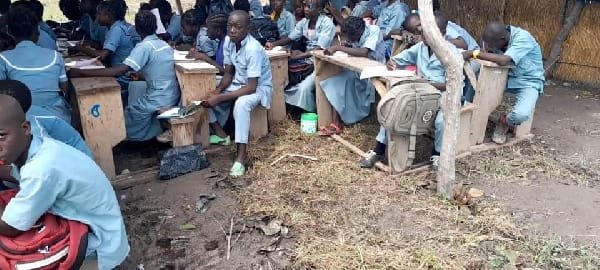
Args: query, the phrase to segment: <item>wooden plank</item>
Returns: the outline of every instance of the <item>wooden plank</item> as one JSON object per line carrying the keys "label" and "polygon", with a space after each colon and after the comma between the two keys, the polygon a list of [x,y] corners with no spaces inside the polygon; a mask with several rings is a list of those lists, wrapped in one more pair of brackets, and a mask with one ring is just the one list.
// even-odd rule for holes
{"label": "wooden plank", "polygon": [[197,124],[198,117],[192,116],[181,119],[173,119],[169,120],[169,121],[173,135],[173,147],[185,146],[190,145],[194,143],[194,136]]}
{"label": "wooden plank", "polygon": [[335,64],[331,63],[324,59],[320,58],[315,58],[315,75],[316,100],[318,120],[318,127],[329,125],[332,121],[332,117],[333,109],[331,105],[325,95],[319,83],[343,71],[343,68]]}
{"label": "wooden plank", "polygon": [[252,110],[250,118],[250,133],[249,135],[250,141],[254,142],[268,134],[268,121],[267,110],[263,106],[259,105]]}
{"label": "wooden plank", "polygon": [[[338,135],[335,135],[335,134],[330,137],[339,142],[353,152],[357,153],[359,155],[363,158],[367,156],[365,152],[360,149],[349,142],[345,140]],[[375,167],[385,172],[391,172],[390,168],[381,162],[376,162]]]}
{"label": "wooden plank", "polygon": [[476,89],[477,83],[477,79],[472,67],[471,66],[469,62],[468,61],[464,63],[464,69],[465,73],[473,88]]}
{"label": "wooden plank", "polygon": [[268,112],[268,121],[270,125],[276,122],[282,121],[286,119],[286,113],[285,96],[284,92],[287,85],[289,81],[288,76],[288,58],[287,53],[283,55],[277,55],[269,56],[272,72],[272,84],[273,88],[272,101],[271,106]]}
{"label": "wooden plank", "polygon": [[75,78],[71,80],[74,87],[84,136],[88,145],[92,151],[97,162],[109,179],[113,179],[116,175],[112,150],[115,145],[125,139],[126,135],[123,108],[121,97],[121,91],[120,87],[114,78],[104,77],[106,78]]}
{"label": "wooden plank", "polygon": [[323,60],[336,65],[345,69],[352,70],[352,71],[361,72],[364,68],[369,67],[376,66],[380,66],[385,65],[378,62],[367,58],[361,57],[355,57],[351,56],[345,57],[336,57],[324,55],[323,51],[313,51],[312,54],[317,60]]}
{"label": "wooden plank", "polygon": [[209,66],[203,65],[202,67],[198,67],[197,64],[207,64],[206,62],[198,61],[189,62],[185,62],[181,61],[183,62],[176,62],[175,65],[176,70],[183,73],[193,73],[216,74],[220,71],[217,68],[211,65]]}
{"label": "wooden plank", "polygon": [[462,153],[468,151],[472,145],[471,140],[471,122],[473,117],[473,113],[476,109],[476,106],[471,103],[466,103],[461,109],[460,120],[460,126],[456,150],[457,153]]}

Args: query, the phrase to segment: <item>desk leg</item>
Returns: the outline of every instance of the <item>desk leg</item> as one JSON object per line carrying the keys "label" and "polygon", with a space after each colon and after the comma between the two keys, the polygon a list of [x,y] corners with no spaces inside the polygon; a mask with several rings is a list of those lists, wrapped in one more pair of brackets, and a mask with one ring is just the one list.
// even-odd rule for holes
{"label": "desk leg", "polygon": [[318,127],[329,125],[332,121],[332,117],[333,109],[331,105],[327,99],[320,85],[320,82],[325,80],[336,74],[340,73],[344,69],[336,65],[329,63],[325,61],[315,58],[315,67],[316,77],[315,81],[316,93],[316,100],[318,119]]}
{"label": "desk leg", "polygon": [[[216,81],[215,74],[195,73],[184,73],[177,70],[176,74],[181,87],[181,98],[183,106],[189,105],[192,101],[199,101],[207,97],[210,92],[215,89]],[[194,135],[194,143],[201,143],[205,148],[209,146],[209,128],[208,113],[204,113],[198,122]]]}
{"label": "desk leg", "polygon": [[272,75],[272,82],[273,88],[272,101],[271,106],[268,112],[268,122],[270,126],[275,122],[282,121],[286,119],[286,111],[284,90],[288,83],[288,62],[287,58],[276,59],[271,61]]}
{"label": "desk leg", "polygon": [[78,105],[80,112],[82,127],[86,141],[93,153],[97,163],[102,169],[109,179],[114,179],[116,175],[113,156],[112,148],[126,138],[123,108],[121,98],[121,92],[118,87],[113,90],[108,90],[92,95],[77,96]]}
{"label": "desk leg", "polygon": [[508,73],[509,69],[503,68],[492,67],[481,65],[480,74],[477,83],[476,92],[473,103],[476,107],[473,117],[472,126],[473,131],[471,139],[472,141],[472,145],[480,144],[484,141],[487,124],[490,114],[501,104],[504,91],[506,87]]}

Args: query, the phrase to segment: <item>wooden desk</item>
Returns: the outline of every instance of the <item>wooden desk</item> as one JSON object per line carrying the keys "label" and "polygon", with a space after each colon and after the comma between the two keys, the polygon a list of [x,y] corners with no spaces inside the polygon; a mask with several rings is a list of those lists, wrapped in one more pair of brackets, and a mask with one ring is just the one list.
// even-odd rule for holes
{"label": "wooden desk", "polygon": [[286,116],[285,93],[284,95],[285,88],[289,82],[288,73],[288,60],[289,54],[285,51],[274,51],[266,50],[268,56],[271,64],[273,93],[271,106],[268,112],[268,120],[269,124],[273,124],[275,122],[286,120]]}
{"label": "wooden desk", "polygon": [[[216,67],[203,65],[203,66],[197,65],[204,62],[182,62],[175,64],[176,72],[181,91],[181,102],[183,106],[187,106],[193,101],[199,101],[204,99],[208,96],[210,92],[216,88],[216,75],[219,71]],[[200,113],[195,121],[198,121],[194,135],[194,143],[200,143],[205,147],[209,147],[209,128],[208,113]]]}
{"label": "wooden desk", "polygon": [[114,179],[116,175],[113,157],[112,148],[126,138],[124,115],[123,107],[121,97],[121,88],[115,79],[111,77],[100,77],[96,78],[75,78],[71,79],[74,88],[84,136],[88,145],[91,149],[97,162],[109,179]]}

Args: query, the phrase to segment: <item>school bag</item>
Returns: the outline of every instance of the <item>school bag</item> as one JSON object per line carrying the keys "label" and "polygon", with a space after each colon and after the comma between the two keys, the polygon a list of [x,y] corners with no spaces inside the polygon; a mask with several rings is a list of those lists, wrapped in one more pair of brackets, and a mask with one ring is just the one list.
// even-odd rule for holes
{"label": "school bag", "polygon": [[[16,237],[0,236],[0,269],[7,270],[26,270],[30,269],[51,270],[62,270],[79,269],[85,259],[87,244],[88,226],[82,223],[61,218],[52,214],[45,213],[38,221],[34,227]],[[8,203],[17,193],[18,189],[0,191],[0,204],[5,208]]]}
{"label": "school bag", "polygon": [[441,93],[433,86],[425,82],[403,81],[396,85],[383,97],[378,105],[377,110],[378,119],[380,123],[389,133],[397,135],[410,135],[409,142],[408,165],[412,164],[415,157],[416,141],[416,136],[420,135],[429,134],[434,130],[434,124],[437,113],[439,109]]}
{"label": "school bag", "polygon": [[279,29],[276,22],[272,21],[269,17],[257,17],[251,19],[251,35],[257,40],[264,46],[268,42],[273,42],[279,40]]}
{"label": "school bag", "polygon": [[160,162],[159,171],[159,180],[169,180],[189,173],[207,168],[210,164],[208,160],[201,144],[190,145],[175,147],[163,152],[159,152],[159,158]]}

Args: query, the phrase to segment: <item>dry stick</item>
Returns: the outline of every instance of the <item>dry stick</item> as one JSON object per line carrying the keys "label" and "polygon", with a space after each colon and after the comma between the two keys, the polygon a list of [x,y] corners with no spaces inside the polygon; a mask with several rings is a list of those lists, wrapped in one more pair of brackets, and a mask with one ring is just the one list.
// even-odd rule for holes
{"label": "dry stick", "polygon": [[290,153],[283,155],[271,163],[270,166],[272,166],[274,165],[286,157],[290,156],[291,157],[298,157],[311,160],[313,161],[317,161],[319,160],[315,157],[303,155],[297,154],[288,154]]}
{"label": "dry stick", "polygon": [[[343,145],[347,147],[347,148],[363,157],[367,157],[366,153],[361,150],[357,147],[353,145],[339,136],[334,134],[330,137],[339,142]],[[385,172],[389,172],[391,171],[389,167],[380,162],[376,162],[375,167]]]}
{"label": "dry stick", "polygon": [[230,226],[229,235],[226,235],[228,247],[227,250],[227,260],[229,260],[231,251],[231,238],[233,227],[234,221],[232,216],[230,223]]}

